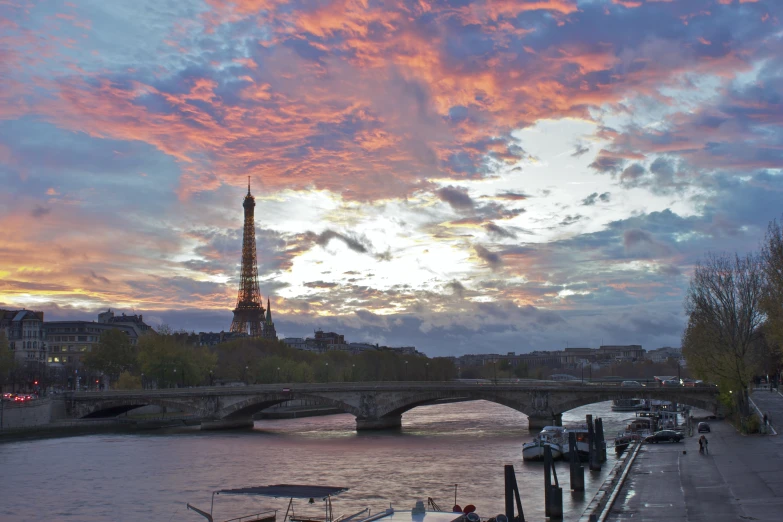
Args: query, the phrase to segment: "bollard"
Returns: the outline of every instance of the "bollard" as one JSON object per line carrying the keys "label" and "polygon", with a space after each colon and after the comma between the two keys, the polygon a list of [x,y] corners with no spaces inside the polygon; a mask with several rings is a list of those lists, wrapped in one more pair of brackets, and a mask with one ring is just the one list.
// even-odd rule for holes
{"label": "bollard", "polygon": [[[545,515],[551,519],[556,520],[562,519],[563,515],[563,506],[562,489],[559,485],[559,483],[554,465],[554,460],[552,456],[551,447],[547,444],[544,449],[545,485]],[[554,477],[554,483],[551,482]]]}
{"label": "bollard", "polygon": [[605,462],[607,460],[606,449],[606,445],[603,427],[603,423],[602,418],[598,418],[595,422],[596,426],[596,446],[598,457],[598,462],[601,463]]}
{"label": "bollard", "polygon": [[588,445],[589,449],[588,454],[588,464],[591,471],[601,471],[601,465],[598,458],[592,415],[587,415],[588,439]]}
{"label": "bollard", "polygon": [[570,474],[570,480],[571,490],[576,491],[584,492],[585,488],[584,475],[584,468],[581,464],[578,454],[576,440],[576,434],[570,431],[569,436]]}
{"label": "bollard", "polygon": [[[505,512],[508,522],[525,522],[525,519],[521,502],[519,491],[516,480],[513,465],[505,465],[504,470],[505,492]],[[515,517],[515,504],[518,515]]]}

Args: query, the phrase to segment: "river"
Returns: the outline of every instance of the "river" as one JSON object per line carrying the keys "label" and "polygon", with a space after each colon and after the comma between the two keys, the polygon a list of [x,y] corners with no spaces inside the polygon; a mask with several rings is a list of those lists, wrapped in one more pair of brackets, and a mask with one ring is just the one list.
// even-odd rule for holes
{"label": "river", "polygon": [[[347,414],[284,420],[257,421],[253,430],[206,432],[190,429],[19,440],[0,443],[0,518],[3,522],[69,520],[81,522],[106,521],[196,521],[204,519],[186,509],[186,501],[208,510],[211,492],[215,489],[283,483],[344,486],[351,489],[334,500],[335,516],[368,507],[374,512],[392,505],[399,509],[411,509],[416,501],[432,497],[447,511],[454,504],[454,484],[458,484],[456,501],[461,505],[474,504],[482,518],[503,512],[503,464],[514,464],[527,520],[544,520],[543,493],[543,464],[521,462],[522,443],[532,439],[525,415],[495,403],[478,401],[419,407],[404,414],[402,431],[356,433],[354,417]],[[557,468],[563,491],[566,520],[575,519],[583,510],[615,462],[611,451],[601,473],[585,471],[587,492],[582,496],[573,496],[568,487],[568,463],[560,462]],[[269,507],[284,510],[288,500],[220,496],[215,500],[215,520],[225,520]],[[607,439],[612,437],[634,413],[611,412],[609,401],[578,408],[563,414],[564,425],[583,422],[587,413],[603,418]],[[298,512],[310,513],[305,503],[298,503]],[[322,513],[323,503],[316,501],[317,513]]]}

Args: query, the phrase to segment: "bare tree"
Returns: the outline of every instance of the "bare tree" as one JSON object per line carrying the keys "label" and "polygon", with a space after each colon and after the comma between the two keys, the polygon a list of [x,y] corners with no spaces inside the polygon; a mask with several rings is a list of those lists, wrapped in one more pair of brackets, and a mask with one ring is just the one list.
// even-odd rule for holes
{"label": "bare tree", "polygon": [[769,225],[761,253],[766,280],[762,302],[762,308],[767,317],[766,333],[770,341],[779,347],[783,345],[783,227],[774,219]]}
{"label": "bare tree", "polygon": [[765,317],[761,307],[761,300],[765,282],[764,271],[759,256],[751,254],[743,258],[737,256],[709,254],[705,260],[696,266],[686,298],[685,307],[690,319],[683,338],[683,353],[694,372],[703,378],[717,382],[731,391],[740,413],[746,417],[749,412],[747,386],[754,374],[757,360],[755,352],[759,347],[760,329]]}

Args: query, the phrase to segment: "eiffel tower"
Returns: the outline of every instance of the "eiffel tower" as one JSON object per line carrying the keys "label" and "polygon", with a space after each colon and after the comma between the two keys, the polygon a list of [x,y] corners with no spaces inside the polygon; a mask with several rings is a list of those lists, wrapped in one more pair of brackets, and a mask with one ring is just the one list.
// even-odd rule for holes
{"label": "eiffel tower", "polygon": [[239,333],[247,333],[252,337],[258,337],[263,335],[264,311],[259,289],[254,222],[254,214],[255,200],[250,191],[250,180],[248,176],[248,192],[243,202],[244,214],[244,220],[243,243],[241,265],[241,276],[236,307],[233,311],[233,320],[229,331]]}

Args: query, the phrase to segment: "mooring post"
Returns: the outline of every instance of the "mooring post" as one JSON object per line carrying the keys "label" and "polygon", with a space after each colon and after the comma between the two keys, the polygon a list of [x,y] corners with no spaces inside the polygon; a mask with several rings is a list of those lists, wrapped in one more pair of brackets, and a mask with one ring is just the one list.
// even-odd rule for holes
{"label": "mooring post", "polygon": [[579,458],[576,441],[576,434],[573,432],[569,432],[569,439],[570,471],[570,483],[572,491],[579,491],[584,492],[584,469]]}
{"label": "mooring post", "polygon": [[595,422],[596,426],[596,436],[597,446],[598,462],[602,463],[607,460],[605,439],[603,427],[603,423],[602,418],[598,418]]}
{"label": "mooring post", "polygon": [[[524,514],[517,484],[513,465],[505,465],[504,469],[505,495],[505,513],[509,522],[525,522]],[[515,504],[518,515],[515,517]]]}
{"label": "mooring post", "polygon": [[589,469],[592,471],[600,471],[601,467],[597,453],[595,434],[592,415],[587,415],[588,439],[588,447],[589,445],[588,457]]}
{"label": "mooring post", "polygon": [[[550,446],[545,444],[544,449],[545,479],[545,515],[551,519],[562,519],[563,513],[563,508],[562,489],[559,485]],[[551,482],[554,477],[554,483]]]}

